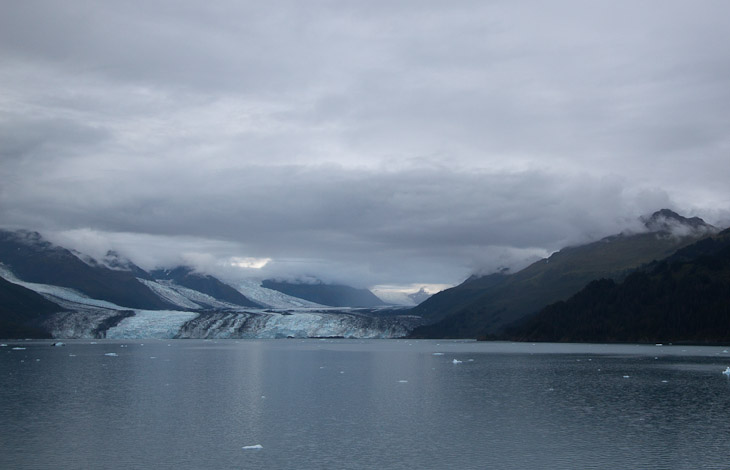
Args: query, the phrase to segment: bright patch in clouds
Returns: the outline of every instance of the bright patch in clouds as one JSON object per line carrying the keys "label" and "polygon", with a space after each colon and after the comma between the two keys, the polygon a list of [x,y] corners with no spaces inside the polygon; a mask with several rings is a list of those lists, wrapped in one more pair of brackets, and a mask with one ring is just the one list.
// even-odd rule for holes
{"label": "bright patch in clouds", "polygon": [[245,258],[237,257],[232,257],[229,262],[231,266],[234,266],[239,268],[254,269],[261,269],[265,267],[271,260],[270,258],[253,258],[249,257]]}

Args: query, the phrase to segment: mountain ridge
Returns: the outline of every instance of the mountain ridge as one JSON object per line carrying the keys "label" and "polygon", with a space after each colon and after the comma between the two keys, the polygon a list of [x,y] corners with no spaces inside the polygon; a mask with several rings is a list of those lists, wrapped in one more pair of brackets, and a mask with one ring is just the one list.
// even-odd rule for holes
{"label": "mountain ridge", "polygon": [[639,266],[670,255],[680,248],[718,230],[698,218],[687,219],[667,209],[656,212],[644,222],[646,231],[635,233],[619,233],[588,244],[563,248],[549,257],[538,261],[515,273],[501,272],[475,278],[471,277],[461,284],[436,294],[412,310],[411,314],[422,315],[427,323],[412,332],[412,338],[439,338],[443,337],[466,338],[480,336],[490,337],[501,334],[506,326],[553,303],[570,297],[591,281],[599,278],[621,279]]}

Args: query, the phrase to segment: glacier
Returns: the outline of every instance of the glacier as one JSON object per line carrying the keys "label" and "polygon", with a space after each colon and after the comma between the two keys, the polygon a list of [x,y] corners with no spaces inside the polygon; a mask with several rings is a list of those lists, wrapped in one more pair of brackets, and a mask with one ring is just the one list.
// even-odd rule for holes
{"label": "glacier", "polygon": [[103,300],[91,298],[70,288],[21,281],[5,266],[0,263],[0,277],[34,291],[62,307],[64,311],[54,314],[43,322],[52,337],[60,339],[87,338],[137,339],[146,338],[170,339],[179,338],[223,339],[228,338],[313,338],[332,337],[355,338],[398,338],[406,336],[422,321],[420,317],[370,309],[325,307],[272,290],[260,287],[259,281],[244,281],[234,287],[256,302],[269,306],[269,309],[251,309],[224,302],[208,295],[167,281],[152,281],[139,279],[155,293],[178,309],[161,311],[132,309]]}
{"label": "glacier", "polygon": [[355,338],[397,338],[404,337],[421,322],[420,317],[403,315],[399,316],[388,316],[366,315],[351,311],[347,312],[339,312],[315,310],[315,311],[281,312],[260,311],[256,312],[221,312],[202,314],[188,322],[182,327],[177,338],[188,338],[222,339],[231,338],[313,338],[332,337]]}

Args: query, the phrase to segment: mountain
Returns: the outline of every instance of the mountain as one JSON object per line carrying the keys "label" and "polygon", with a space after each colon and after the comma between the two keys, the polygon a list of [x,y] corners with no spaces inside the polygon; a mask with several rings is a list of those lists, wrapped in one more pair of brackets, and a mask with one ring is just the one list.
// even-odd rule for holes
{"label": "mountain", "polygon": [[170,270],[156,270],[151,272],[150,276],[156,280],[169,280],[179,285],[208,295],[218,300],[245,307],[260,308],[261,305],[252,301],[246,297],[237,290],[214,277],[210,275],[199,273],[188,267],[184,266],[180,266]]}
{"label": "mountain", "polygon": [[135,272],[116,269],[112,269],[99,263],[84,261],[67,249],[52,244],[44,239],[37,232],[0,230],[0,262],[6,266],[20,279],[29,282],[72,288],[92,298],[109,301],[115,304],[133,308],[157,310],[171,308],[172,305],[164,301],[137,279]]}
{"label": "mountain", "polygon": [[646,231],[641,233],[623,233],[584,245],[565,248],[513,274],[502,272],[480,277],[473,276],[460,285],[436,294],[409,312],[421,316],[428,324],[414,330],[411,336],[428,338],[493,336],[501,334],[506,326],[540,310],[547,305],[566,299],[577,292],[593,280],[604,278],[619,280],[641,265],[669,256],[677,250],[717,231],[714,227],[697,218],[687,219],[665,208],[643,219]]}
{"label": "mountain", "polygon": [[604,279],[594,281],[569,299],[550,305],[520,325],[510,329],[508,333],[511,339],[530,341],[613,342],[690,342],[694,343],[713,342],[730,343],[730,229],[688,246],[662,261],[655,262],[632,273],[622,282]]}
{"label": "mountain", "polygon": [[366,289],[359,289],[344,285],[329,284],[325,284],[321,282],[311,283],[296,283],[284,281],[272,280],[271,279],[262,281],[261,287],[275,290],[291,296],[303,299],[323,305],[335,307],[375,307],[387,305],[370,291]]}
{"label": "mountain", "polygon": [[29,289],[12,283],[0,277],[0,338],[24,338],[28,337],[39,338],[51,338],[50,332],[40,324],[54,313],[62,312],[63,308]]}
{"label": "mountain", "polygon": [[422,303],[432,296],[430,294],[423,288],[422,287],[419,291],[408,295],[409,298],[417,305]]}

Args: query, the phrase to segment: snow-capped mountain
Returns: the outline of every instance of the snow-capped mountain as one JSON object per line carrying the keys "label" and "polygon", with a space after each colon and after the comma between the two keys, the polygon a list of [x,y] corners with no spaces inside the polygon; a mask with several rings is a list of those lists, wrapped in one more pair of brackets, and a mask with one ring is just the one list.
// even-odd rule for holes
{"label": "snow-capped mountain", "polygon": [[403,315],[384,315],[372,310],[343,308],[333,309],[271,289],[263,288],[260,281],[243,281],[230,285],[210,275],[185,267],[147,272],[112,251],[100,260],[53,245],[34,232],[9,232],[0,230],[0,294],[0,299],[8,299],[16,306],[20,300],[30,306],[26,309],[16,309],[11,316],[0,317],[0,337],[21,331],[23,335],[62,338],[234,338],[335,337],[383,338],[404,336],[419,323],[418,317]]}

